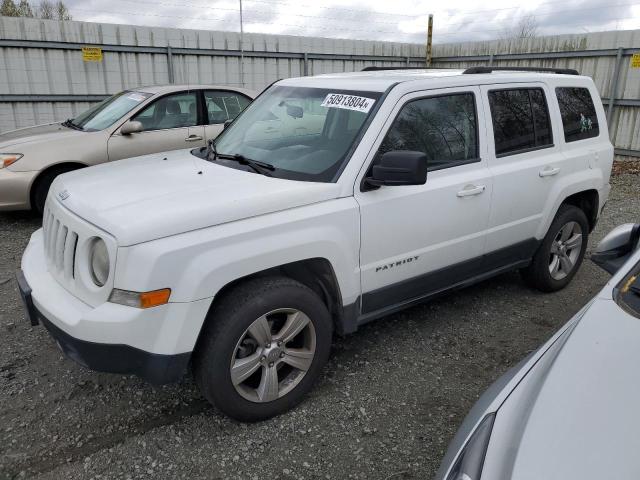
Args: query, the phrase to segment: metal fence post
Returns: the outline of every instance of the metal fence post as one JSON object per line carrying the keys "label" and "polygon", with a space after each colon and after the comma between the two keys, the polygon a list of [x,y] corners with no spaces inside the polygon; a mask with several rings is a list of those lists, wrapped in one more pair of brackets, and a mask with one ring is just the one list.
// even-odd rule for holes
{"label": "metal fence post", "polygon": [[304,76],[308,76],[308,54],[305,52],[303,55],[303,72]]}
{"label": "metal fence post", "polygon": [[170,84],[173,84],[174,82],[173,59],[172,56],[172,48],[169,46],[167,46],[166,50],[168,73],[168,80]]}
{"label": "metal fence post", "polygon": [[406,67],[409,67],[410,65],[410,58],[408,55],[406,58]]}
{"label": "metal fence post", "polygon": [[609,103],[607,111],[607,121],[610,137],[612,133],[612,119],[615,101],[616,101],[619,81],[619,75],[620,73],[623,55],[623,48],[619,47],[617,51],[616,60],[612,81],[609,98]]}
{"label": "metal fence post", "polygon": [[489,58],[488,66],[493,66],[494,56],[495,55],[491,54],[490,53]]}

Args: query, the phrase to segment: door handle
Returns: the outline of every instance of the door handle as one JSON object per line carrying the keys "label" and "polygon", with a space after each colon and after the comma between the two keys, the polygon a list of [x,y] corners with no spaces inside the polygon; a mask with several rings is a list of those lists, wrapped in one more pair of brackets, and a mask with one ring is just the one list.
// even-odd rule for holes
{"label": "door handle", "polygon": [[484,192],[487,186],[483,185],[466,185],[461,191],[457,192],[457,196],[460,197],[464,197],[478,195]]}
{"label": "door handle", "polygon": [[203,140],[203,137],[198,135],[191,135],[184,139],[188,142],[199,141]]}
{"label": "door handle", "polygon": [[559,167],[545,167],[543,170],[539,171],[539,176],[542,177],[552,176],[557,174],[561,171]]}

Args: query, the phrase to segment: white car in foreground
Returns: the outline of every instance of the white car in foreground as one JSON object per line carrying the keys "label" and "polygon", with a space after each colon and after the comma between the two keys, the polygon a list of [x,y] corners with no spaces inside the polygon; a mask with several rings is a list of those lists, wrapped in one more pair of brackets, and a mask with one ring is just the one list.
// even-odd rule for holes
{"label": "white car in foreground", "polygon": [[613,154],[604,111],[593,81],[574,72],[552,73],[506,72],[472,69],[349,73],[281,80],[262,93],[208,148],[175,151],[64,174],[53,184],[45,207],[43,229],[33,234],[22,260],[21,286],[31,320],[43,322],[69,356],[96,370],[133,373],[155,382],[176,381],[191,365],[204,395],[228,415],[247,420],[263,419],[289,409],[312,387],[329,355],[333,332],[350,333],[365,323],[434,296],[518,268],[533,287],[551,292],[568,285],[582,261],[588,238],[607,199]]}
{"label": "white car in foreground", "polygon": [[486,391],[470,412],[451,444],[436,479],[441,480],[567,480],[640,479],[640,437],[638,433],[640,426],[640,383],[637,378],[640,361],[640,251],[638,247],[640,224],[627,224],[613,230],[599,245],[592,259],[612,274],[623,264],[599,294],[542,347],[508,372]]}

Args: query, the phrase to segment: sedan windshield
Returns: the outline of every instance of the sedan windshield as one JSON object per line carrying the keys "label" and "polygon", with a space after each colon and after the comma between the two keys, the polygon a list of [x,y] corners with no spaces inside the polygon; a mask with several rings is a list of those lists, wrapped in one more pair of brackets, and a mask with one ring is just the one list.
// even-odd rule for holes
{"label": "sedan windshield", "polygon": [[132,91],[125,91],[114,95],[97,104],[70,121],[69,124],[73,127],[87,131],[96,131],[105,129],[112,125],[123,116],[139,105],[152,95],[151,94],[142,92]]}
{"label": "sedan windshield", "polygon": [[[333,182],[347,158],[356,140],[381,93],[377,92],[349,91],[328,89],[277,86],[270,89],[255,100],[216,140],[217,152],[226,156],[233,155],[269,164],[275,168],[270,174],[275,177],[321,182]],[[234,166],[222,160],[225,165]]]}

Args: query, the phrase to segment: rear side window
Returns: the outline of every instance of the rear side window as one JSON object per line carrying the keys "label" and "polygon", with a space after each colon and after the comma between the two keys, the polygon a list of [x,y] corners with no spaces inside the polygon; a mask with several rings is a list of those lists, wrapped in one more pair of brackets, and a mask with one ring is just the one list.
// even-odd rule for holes
{"label": "rear side window", "polygon": [[379,150],[380,154],[392,151],[417,151],[425,153],[428,159],[428,170],[431,171],[469,163],[479,160],[477,140],[477,124],[475,98],[472,93],[461,93],[413,100],[404,105],[387,134]]}
{"label": "rear side window", "polygon": [[492,118],[496,155],[501,156],[519,153],[530,150],[552,146],[553,142],[548,109],[546,100],[543,90],[539,88],[513,89],[495,90],[489,92],[489,100]]}
{"label": "rear side window", "polygon": [[557,87],[556,92],[564,130],[565,142],[571,142],[599,136],[599,126],[594,104],[589,90],[585,88],[569,87]]}

